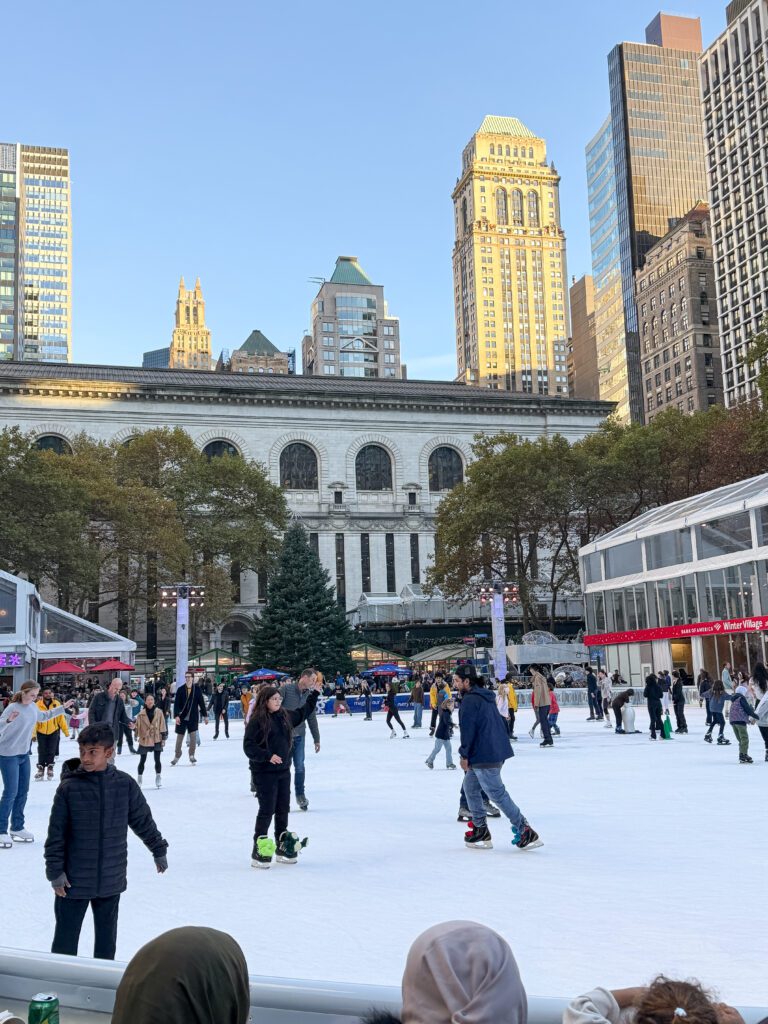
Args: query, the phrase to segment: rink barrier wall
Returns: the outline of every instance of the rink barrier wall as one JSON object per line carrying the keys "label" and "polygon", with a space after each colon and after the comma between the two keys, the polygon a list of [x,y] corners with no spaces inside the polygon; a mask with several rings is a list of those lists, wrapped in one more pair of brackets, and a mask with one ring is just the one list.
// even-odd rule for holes
{"label": "rink barrier wall", "polygon": [[[586,688],[556,688],[557,700],[561,708],[578,706],[588,708],[587,692]],[[322,696],[317,700],[317,715],[327,715],[333,713],[335,698]],[[351,713],[364,713],[365,707],[364,699],[358,695],[349,695],[346,701]],[[229,702],[229,720],[243,720],[242,704],[238,700]],[[524,709],[531,706],[531,689],[516,689],[519,706]],[[409,693],[397,694],[396,703],[399,710],[413,708]],[[696,687],[685,687],[686,704],[698,704],[699,696]],[[383,711],[384,695],[379,694],[371,696],[372,712]],[[642,688],[636,688],[632,703],[639,706],[645,706],[645,699],[642,695]],[[429,713],[429,696],[424,697],[424,710]]]}
{"label": "rink barrier wall", "polygon": [[[56,992],[62,1009],[75,1013],[67,1013],[65,1019],[72,1024],[100,1024],[108,1019],[113,1009],[115,994],[126,964],[4,948],[0,947],[0,1013],[8,1006],[18,1012],[38,992]],[[375,1008],[397,1014],[401,1012],[401,993],[399,987],[299,980],[250,976],[251,1024],[352,1024]],[[528,1024],[560,1024],[568,999],[529,997]],[[758,1024],[768,1016],[768,1008],[740,1007],[745,1024]]]}

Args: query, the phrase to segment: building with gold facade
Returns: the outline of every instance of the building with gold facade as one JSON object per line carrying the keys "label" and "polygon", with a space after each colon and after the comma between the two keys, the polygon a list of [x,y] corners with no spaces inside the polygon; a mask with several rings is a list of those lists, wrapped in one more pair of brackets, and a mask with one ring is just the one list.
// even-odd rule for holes
{"label": "building with gold facade", "polygon": [[64,149],[0,142],[0,309],[0,359],[66,362],[72,357],[72,248],[69,153]]}
{"label": "building with gold facade", "polygon": [[455,228],[453,263],[458,380],[478,386],[537,394],[567,395],[567,341],[569,333],[565,236],[560,223],[559,176],[553,165],[547,163],[546,143],[515,118],[488,115],[463,151],[461,173],[453,193]]}
{"label": "building with gold facade", "polygon": [[193,290],[186,290],[183,276],[180,281],[176,306],[175,323],[169,353],[169,367],[179,369],[210,370],[212,366],[211,349],[211,333],[205,322],[205,306],[199,277]]}

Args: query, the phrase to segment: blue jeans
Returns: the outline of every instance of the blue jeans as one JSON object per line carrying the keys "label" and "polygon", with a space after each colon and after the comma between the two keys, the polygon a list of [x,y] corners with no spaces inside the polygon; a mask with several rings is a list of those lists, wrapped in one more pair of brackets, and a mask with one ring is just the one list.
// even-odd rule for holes
{"label": "blue jeans", "polygon": [[292,754],[291,753],[294,769],[294,784],[296,797],[304,795],[305,773],[305,751],[306,731],[302,734],[293,737]]}
{"label": "blue jeans", "polygon": [[490,768],[469,768],[465,774],[464,789],[474,825],[485,826],[486,818],[481,789],[510,821],[514,832],[519,836],[525,825],[525,818],[508,793],[501,779],[501,766]]}
{"label": "blue jeans", "polygon": [[19,831],[23,829],[25,824],[24,810],[28,794],[30,775],[30,758],[28,753],[21,755],[0,756],[0,775],[2,776],[3,790],[0,800],[0,834],[8,832],[9,815],[12,830]]}
{"label": "blue jeans", "polygon": [[365,709],[365,714],[366,718],[370,718],[372,711],[372,699],[370,695],[364,695]]}
{"label": "blue jeans", "polygon": [[433,749],[427,760],[427,764],[433,764],[435,759],[439,753],[441,749],[445,749],[446,761],[446,766],[449,766],[453,764],[452,753],[452,748],[450,739],[445,740],[436,738]]}
{"label": "blue jeans", "polygon": [[413,721],[412,728],[420,728],[422,723],[423,704],[418,702],[413,704],[414,717]]}

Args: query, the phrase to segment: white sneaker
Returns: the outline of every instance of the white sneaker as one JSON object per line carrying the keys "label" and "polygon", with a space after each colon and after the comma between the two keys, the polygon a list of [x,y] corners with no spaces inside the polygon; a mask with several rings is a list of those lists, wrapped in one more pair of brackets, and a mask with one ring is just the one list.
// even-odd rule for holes
{"label": "white sneaker", "polygon": [[0,835],[0,849],[11,848],[13,844],[11,838],[10,834],[4,833]]}
{"label": "white sneaker", "polygon": [[11,829],[10,834],[13,841],[24,843],[30,843],[34,842],[34,835],[25,829],[17,830]]}

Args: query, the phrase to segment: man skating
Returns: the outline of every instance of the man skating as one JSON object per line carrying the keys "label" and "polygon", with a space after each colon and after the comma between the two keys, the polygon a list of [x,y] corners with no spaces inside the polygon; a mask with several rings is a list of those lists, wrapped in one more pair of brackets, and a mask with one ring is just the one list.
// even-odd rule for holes
{"label": "man skating", "polygon": [[208,719],[204,700],[200,687],[194,683],[192,672],[187,672],[185,676],[185,685],[178,688],[174,698],[174,711],[176,739],[174,759],[170,763],[175,766],[181,758],[183,739],[186,733],[189,737],[189,759],[191,764],[196,764],[195,754],[200,716],[207,725]]}
{"label": "man skating", "polygon": [[[37,769],[34,780],[42,780],[47,772],[47,779],[51,781],[54,777],[54,767],[55,759],[59,752],[60,735],[62,731],[69,736],[66,718],[62,715],[43,722],[37,722],[36,733],[38,753]],[[36,703],[38,708],[45,711],[53,707],[61,707],[61,702],[55,699],[53,691],[47,687],[43,691],[41,697]]]}
{"label": "man skating", "polygon": [[[294,787],[297,806],[304,811],[308,810],[308,801],[305,794],[305,758],[306,728],[308,723],[314,744],[316,754],[320,752],[320,736],[316,713],[314,709],[293,728],[291,753],[294,769]],[[317,676],[313,669],[304,669],[297,683],[290,681],[279,688],[283,709],[289,712],[304,707],[310,694],[314,689]]]}
{"label": "man skating", "polygon": [[477,675],[476,669],[472,665],[459,667],[454,679],[462,695],[459,720],[461,739],[459,753],[462,767],[466,773],[464,787],[472,817],[472,828],[465,834],[465,843],[469,848],[492,849],[491,834],[487,826],[481,787],[511,822],[513,833],[513,844],[520,849],[529,849],[542,845],[538,835],[531,827],[508,793],[501,779],[501,771],[504,761],[513,756],[506,725],[496,706],[494,694],[485,688],[483,679]]}
{"label": "man skating", "polygon": [[215,723],[214,741],[219,735],[220,724],[223,720],[226,739],[229,738],[229,717],[228,713],[229,701],[229,696],[226,691],[223,683],[219,683],[216,688],[209,701],[208,708],[208,712],[213,711]]}
{"label": "man skating", "polygon": [[[122,688],[122,681],[118,676],[111,680],[106,689],[96,693],[92,699],[88,711],[88,724],[93,725],[104,721],[112,727],[115,740],[115,747],[121,741],[125,731],[133,728],[127,713],[126,706],[120,695]],[[112,755],[112,763],[114,763],[114,749]]]}

